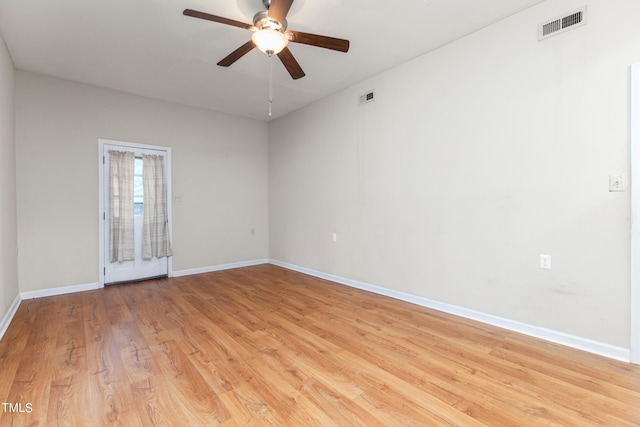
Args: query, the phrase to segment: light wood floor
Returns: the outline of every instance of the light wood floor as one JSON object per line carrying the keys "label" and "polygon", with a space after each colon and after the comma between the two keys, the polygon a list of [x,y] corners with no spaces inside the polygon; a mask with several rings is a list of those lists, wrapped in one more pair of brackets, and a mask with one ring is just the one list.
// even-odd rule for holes
{"label": "light wood floor", "polygon": [[59,426],[141,425],[202,426],[428,426],[640,425],[640,367],[618,362],[303,275],[270,265],[115,287],[81,293],[23,301],[0,345],[0,401],[32,406],[31,412],[0,411],[0,425]]}

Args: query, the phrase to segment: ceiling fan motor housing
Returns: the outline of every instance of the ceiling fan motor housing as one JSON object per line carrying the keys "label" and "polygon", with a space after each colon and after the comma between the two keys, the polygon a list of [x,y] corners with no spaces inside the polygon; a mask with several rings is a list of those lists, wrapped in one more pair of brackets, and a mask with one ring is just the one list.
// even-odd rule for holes
{"label": "ceiling fan motor housing", "polygon": [[260,11],[255,14],[253,18],[253,23],[257,30],[270,29],[282,32],[286,30],[287,26],[287,22],[286,20],[282,23],[268,16],[268,11]]}

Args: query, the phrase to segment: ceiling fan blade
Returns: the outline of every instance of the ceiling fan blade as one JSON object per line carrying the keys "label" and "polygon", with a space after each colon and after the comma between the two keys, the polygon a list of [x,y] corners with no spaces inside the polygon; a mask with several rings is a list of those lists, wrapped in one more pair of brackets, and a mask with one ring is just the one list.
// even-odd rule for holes
{"label": "ceiling fan blade", "polygon": [[268,10],[268,18],[274,19],[283,24],[290,9],[293,2],[293,0],[271,0]]}
{"label": "ceiling fan blade", "polygon": [[350,44],[349,40],[342,39],[331,37],[289,30],[284,33],[290,35],[290,41],[303,44],[344,52],[348,52]]}
{"label": "ceiling fan blade", "polygon": [[231,65],[254,48],[257,46],[251,40],[241,46],[226,57],[217,63],[218,66],[227,67]]}
{"label": "ceiling fan blade", "polygon": [[194,10],[190,9],[186,9],[183,11],[183,15],[211,21],[233,26],[249,30],[253,27],[252,25],[226,18]]}
{"label": "ceiling fan blade", "polygon": [[283,64],[291,76],[294,80],[301,78],[305,76],[304,72],[295,58],[289,49],[286,46],[281,52],[277,54]]}

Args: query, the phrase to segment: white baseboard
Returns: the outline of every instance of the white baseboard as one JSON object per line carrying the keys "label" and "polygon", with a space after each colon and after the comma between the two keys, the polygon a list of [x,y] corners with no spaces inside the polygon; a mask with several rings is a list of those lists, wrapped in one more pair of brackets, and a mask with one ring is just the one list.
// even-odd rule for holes
{"label": "white baseboard", "polygon": [[[90,283],[88,284],[74,285],[47,289],[35,291],[23,292],[20,295],[22,300],[52,296],[97,289],[101,288],[99,283]],[[270,263],[268,259],[260,259],[258,260],[247,261],[193,269],[174,271],[172,275],[173,277],[177,277],[210,272],[242,267],[251,266]]]}
{"label": "white baseboard", "polygon": [[17,295],[10,306],[8,310],[0,322],[0,340],[3,337],[16,313],[21,301],[20,295]]}
{"label": "white baseboard", "polygon": [[246,261],[240,262],[230,263],[213,266],[198,268],[175,271],[173,271],[173,277],[179,277],[197,274],[207,273],[212,272],[236,268],[252,266],[269,263],[269,259],[259,259],[257,260]]}
{"label": "white baseboard", "polygon": [[270,263],[292,270],[352,287],[391,297],[425,307],[484,323],[570,347],[629,363],[631,355],[629,349],[623,348],[577,336],[500,317],[453,305],[366,283],[306,268],[276,260],[270,259]]}
{"label": "white baseboard", "polygon": [[99,289],[100,286],[99,283],[91,283],[87,284],[74,285],[33,291],[23,292],[20,295],[22,300],[52,296],[85,291]]}

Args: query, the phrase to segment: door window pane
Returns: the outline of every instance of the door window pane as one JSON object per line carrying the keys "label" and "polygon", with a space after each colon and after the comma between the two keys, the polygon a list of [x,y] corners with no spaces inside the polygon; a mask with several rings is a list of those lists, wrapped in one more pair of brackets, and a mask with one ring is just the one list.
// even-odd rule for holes
{"label": "door window pane", "polygon": [[142,216],[144,208],[144,198],[143,175],[143,161],[141,157],[136,157],[134,164],[134,216]]}

